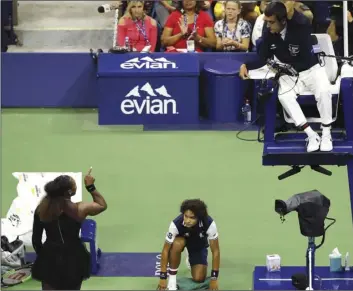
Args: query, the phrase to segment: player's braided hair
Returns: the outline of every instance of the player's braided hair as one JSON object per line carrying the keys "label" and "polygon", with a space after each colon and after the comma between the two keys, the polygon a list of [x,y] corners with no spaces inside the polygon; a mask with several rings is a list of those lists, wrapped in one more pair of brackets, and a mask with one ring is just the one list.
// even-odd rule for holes
{"label": "player's braided hair", "polygon": [[45,185],[44,189],[47,195],[42,199],[37,208],[36,211],[39,216],[41,221],[49,222],[58,218],[61,214],[63,210],[65,203],[65,199],[71,195],[71,190],[73,186],[73,181],[71,177],[66,175],[62,175],[49,182]]}
{"label": "player's braided hair", "polygon": [[208,216],[207,207],[205,203],[202,200],[198,199],[190,199],[188,200],[184,200],[181,205],[180,210],[181,213],[185,213],[188,210],[192,211],[198,219],[198,220],[205,221],[205,220]]}

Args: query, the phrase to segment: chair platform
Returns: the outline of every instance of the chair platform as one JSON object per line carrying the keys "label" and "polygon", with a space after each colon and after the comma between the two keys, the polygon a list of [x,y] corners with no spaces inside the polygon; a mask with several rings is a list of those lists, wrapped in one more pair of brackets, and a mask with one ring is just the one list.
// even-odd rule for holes
{"label": "chair platform", "polygon": [[303,141],[297,141],[265,142],[263,154],[263,166],[274,166],[281,165],[285,166],[298,165],[327,165],[346,166],[348,161],[353,158],[353,142],[341,141],[337,140],[333,142],[334,149],[330,152],[320,152],[320,151],[308,153],[306,150],[306,142],[302,140]]}
{"label": "chair platform", "polygon": [[[304,132],[279,132],[275,134],[275,142],[294,142],[299,141],[303,142],[307,138],[307,134]],[[340,130],[332,130],[331,134],[333,141],[333,142],[338,141],[345,141],[346,139],[346,134],[344,131]],[[315,123],[310,126],[315,127]]]}
{"label": "chair platform", "polygon": [[[294,266],[282,267],[279,272],[267,272],[266,266],[256,266],[253,273],[253,290],[296,290],[291,281],[291,276],[297,273],[306,273],[305,267]],[[337,273],[331,273],[328,267],[323,267],[319,266],[315,268],[315,275],[316,277],[313,288],[315,290],[353,290],[353,270]]]}

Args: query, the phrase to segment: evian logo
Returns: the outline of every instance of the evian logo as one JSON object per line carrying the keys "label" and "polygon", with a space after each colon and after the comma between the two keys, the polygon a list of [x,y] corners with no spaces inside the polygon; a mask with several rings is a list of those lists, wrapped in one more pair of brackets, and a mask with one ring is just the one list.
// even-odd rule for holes
{"label": "evian logo", "polygon": [[150,57],[144,57],[140,59],[137,57],[120,64],[122,65],[119,66],[123,69],[177,69],[176,63],[170,61],[163,57],[155,59],[153,59]]}
{"label": "evian logo", "polygon": [[140,86],[136,86],[127,94],[122,102],[120,107],[123,114],[130,115],[135,113],[139,114],[158,115],[174,114],[179,114],[177,111],[177,103],[168,92],[165,86],[153,89],[148,82],[140,88]]}

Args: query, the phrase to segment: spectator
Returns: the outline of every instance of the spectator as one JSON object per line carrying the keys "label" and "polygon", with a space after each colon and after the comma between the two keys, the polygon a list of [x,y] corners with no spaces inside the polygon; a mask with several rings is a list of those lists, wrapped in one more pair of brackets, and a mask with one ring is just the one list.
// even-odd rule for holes
{"label": "spectator", "polygon": [[[300,13],[304,15],[308,20],[311,23],[313,19],[313,15],[309,8],[305,5],[303,3],[294,1],[282,0],[281,2],[286,6],[287,12],[287,19],[291,20],[295,12]],[[264,27],[265,29],[264,22],[264,14],[261,14],[256,20],[253,30],[252,35],[252,43],[255,49],[256,45],[256,41],[261,37]],[[264,13],[263,12],[267,6],[271,1],[261,1],[260,8],[261,13]]]}
{"label": "spectator", "polygon": [[310,24],[312,23],[313,19],[313,15],[309,7],[302,3],[301,2],[285,0],[280,1],[285,4],[287,11],[287,18],[290,19],[293,17],[294,11],[296,11],[303,14],[310,22]]}
{"label": "spectator", "polygon": [[200,1],[190,0],[184,0],[180,2],[177,10],[171,13],[166,22],[162,37],[162,45],[166,47],[173,46],[177,49],[187,49],[187,39],[194,40],[195,44],[195,51],[201,52],[206,48],[216,48],[216,37],[214,31],[214,24],[211,18],[207,12],[201,10],[201,5]]}
{"label": "spectator", "polygon": [[214,16],[216,20],[219,20],[223,19],[225,15],[224,11],[224,7],[225,1],[217,1],[217,2],[214,7]]}
{"label": "spectator", "polygon": [[173,0],[165,1],[160,0],[155,2],[156,18],[162,27],[164,27],[165,24],[169,15],[176,10],[176,9],[178,2],[177,0]]}
{"label": "spectator", "polygon": [[134,50],[140,52],[144,47],[149,45],[151,46],[150,51],[153,52],[155,51],[157,40],[157,25],[156,21],[149,16],[145,14],[144,9],[144,1],[129,1],[126,11],[123,17],[119,20],[118,29],[118,35],[117,46],[125,46],[125,38],[128,37],[130,44]]}
{"label": "spectator", "polygon": [[260,14],[263,14],[269,2],[271,2],[271,0],[264,0],[260,2],[259,6],[259,10]]}
{"label": "spectator", "polygon": [[269,2],[270,4],[271,0],[264,0],[266,1],[261,1],[259,9],[261,14],[256,20],[256,21],[253,28],[252,35],[252,43],[255,49],[256,44],[256,40],[260,38],[261,37],[264,25],[264,14],[263,14]]}
{"label": "spectator", "polygon": [[[154,6],[154,1],[150,1],[146,0],[141,2],[145,3],[144,4],[144,10],[145,14],[151,17],[152,17],[152,14]],[[128,5],[128,2],[129,4],[130,0],[124,0],[126,1],[122,1],[119,9],[122,11],[122,15],[124,15],[127,9]]]}
{"label": "spectator", "polygon": [[[179,5],[179,0],[170,0],[166,1],[156,0],[155,5],[157,22],[158,21],[163,28],[169,15],[177,9]],[[211,8],[212,0],[210,1],[200,1],[201,3],[200,8],[205,11],[207,11],[210,15],[213,18]]]}
{"label": "spectator", "polygon": [[[241,17],[246,20],[253,26],[254,23],[260,13],[260,10],[256,3],[242,3],[242,8]],[[214,8],[214,15],[216,20],[220,20],[224,18],[225,15],[224,6],[223,4],[227,1],[217,1],[217,2]]]}
{"label": "spectator", "polygon": [[217,39],[217,50],[232,51],[247,51],[249,47],[251,30],[251,25],[240,16],[241,12],[241,5],[239,0],[229,0],[225,2],[225,15],[224,19],[217,21],[215,25],[215,31]]}
{"label": "spectator", "polygon": [[[327,32],[330,36],[333,44],[334,50],[336,55],[343,56],[344,54],[343,28],[343,21],[342,16],[343,12],[342,7],[331,8],[331,19],[329,27],[327,28]],[[353,56],[353,18],[352,14],[353,10],[353,4],[351,8],[348,12],[348,34],[349,38],[348,39],[349,42],[348,47],[348,54]]]}
{"label": "spectator", "polygon": [[256,3],[249,2],[247,3],[242,3],[241,17],[250,23],[252,27],[254,26],[255,22],[259,15],[259,11],[257,9],[256,1],[252,1]]}
{"label": "spectator", "polygon": [[211,18],[213,19],[214,17],[212,9],[212,3],[213,1],[211,0],[209,1],[203,1],[203,4],[201,5],[201,9],[203,9],[203,10],[208,12]]}

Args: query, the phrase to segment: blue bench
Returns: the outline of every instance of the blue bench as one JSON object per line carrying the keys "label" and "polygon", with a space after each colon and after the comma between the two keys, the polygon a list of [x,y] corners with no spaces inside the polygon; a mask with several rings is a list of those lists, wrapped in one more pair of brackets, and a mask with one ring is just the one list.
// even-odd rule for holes
{"label": "blue bench", "polygon": [[93,274],[97,274],[99,269],[100,265],[99,261],[101,256],[101,250],[98,248],[96,238],[97,229],[97,225],[95,221],[90,219],[86,219],[82,224],[81,231],[81,241],[87,243],[89,243],[90,248],[91,262],[91,273]]}

